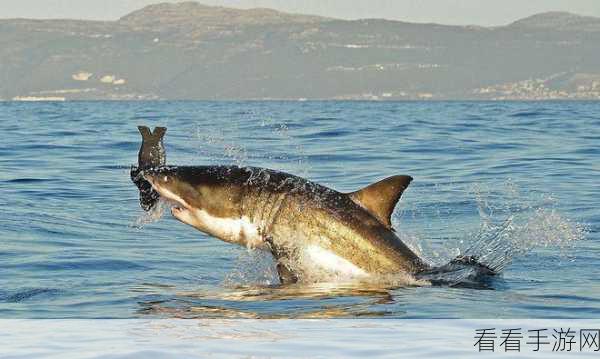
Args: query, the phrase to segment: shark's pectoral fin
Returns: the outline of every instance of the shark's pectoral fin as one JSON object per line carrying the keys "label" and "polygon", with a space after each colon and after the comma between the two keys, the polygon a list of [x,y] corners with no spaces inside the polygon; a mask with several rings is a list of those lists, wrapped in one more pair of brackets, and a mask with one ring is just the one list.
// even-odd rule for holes
{"label": "shark's pectoral fin", "polygon": [[390,229],[392,228],[391,217],[395,206],[404,191],[412,181],[412,177],[400,175],[387,178],[383,180],[370,185],[358,191],[347,194],[357,204],[364,208],[368,211],[383,224]]}
{"label": "shark's pectoral fin", "polygon": [[282,284],[292,284],[298,282],[298,278],[294,272],[286,265],[284,263],[278,262],[276,267],[277,269],[281,285]]}
{"label": "shark's pectoral fin", "polygon": [[281,284],[290,284],[298,282],[298,277],[291,269],[288,264],[291,253],[276,245],[271,237],[266,236],[264,239],[274,258],[276,262],[276,267]]}

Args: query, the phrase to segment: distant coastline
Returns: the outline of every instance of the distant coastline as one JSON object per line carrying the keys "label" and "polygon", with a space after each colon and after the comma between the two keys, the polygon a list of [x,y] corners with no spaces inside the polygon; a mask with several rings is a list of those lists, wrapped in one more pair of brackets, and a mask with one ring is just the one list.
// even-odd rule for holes
{"label": "distant coastline", "polygon": [[29,97],[31,98],[11,99],[0,99],[0,103],[10,103],[37,102],[39,103],[48,102],[146,102],[156,101],[157,102],[535,102],[595,102],[600,101],[600,98],[555,98],[533,99],[509,98],[504,98],[498,99],[494,98],[488,99],[390,99],[348,99],[316,98],[307,100],[290,98],[280,99],[269,98],[267,99],[154,99],[150,100],[138,99],[68,99],[61,97],[51,98],[41,98]]}
{"label": "distant coastline", "polygon": [[307,15],[289,14],[269,9],[244,10],[207,6],[192,2],[150,5],[114,21],[0,19],[0,55],[4,65],[0,70],[0,98],[17,101],[122,100],[355,100],[366,101],[501,100],[599,100],[600,94],[600,19],[561,12],[541,13],[501,27],[459,26],[410,23],[378,19],[342,20]]}

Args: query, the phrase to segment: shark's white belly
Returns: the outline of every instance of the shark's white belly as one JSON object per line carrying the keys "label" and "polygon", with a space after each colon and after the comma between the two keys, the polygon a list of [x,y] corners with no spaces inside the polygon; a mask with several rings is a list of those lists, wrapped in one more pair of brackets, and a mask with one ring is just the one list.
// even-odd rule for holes
{"label": "shark's white belly", "polygon": [[303,269],[309,280],[340,280],[365,277],[368,276],[368,273],[351,262],[329,250],[317,245],[309,245],[304,248],[301,258],[301,262]]}
{"label": "shark's white belly", "polygon": [[222,218],[213,216],[203,210],[196,210],[195,217],[205,231],[214,236],[228,242],[236,243],[249,248],[262,248],[264,244],[263,238],[260,234],[257,226],[251,220],[246,217],[236,218]]}
{"label": "shark's white belly", "polygon": [[[325,280],[335,280],[348,279],[368,276],[368,273],[348,260],[323,247],[313,244],[299,247],[301,255],[297,258],[292,258],[299,263],[291,263],[291,267],[299,267],[306,278],[303,278],[310,281]],[[195,216],[198,221],[201,222],[206,231],[215,236],[226,241],[240,244],[249,248],[258,248],[265,249],[266,245],[264,240],[256,224],[246,217],[236,218],[221,218],[215,217],[202,210],[197,210]]]}

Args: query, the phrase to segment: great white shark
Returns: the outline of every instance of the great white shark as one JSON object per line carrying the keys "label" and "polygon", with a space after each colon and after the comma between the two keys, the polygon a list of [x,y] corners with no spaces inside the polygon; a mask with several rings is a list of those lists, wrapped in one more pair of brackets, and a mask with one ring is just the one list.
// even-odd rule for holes
{"label": "great white shark", "polygon": [[333,276],[337,278],[363,278],[399,274],[408,274],[416,278],[435,279],[436,274],[452,271],[466,267],[474,268],[477,275],[490,275],[495,273],[472,257],[460,257],[441,267],[432,267],[399,239],[392,227],[391,216],[400,197],[412,181],[412,177],[404,175],[392,176],[354,192],[344,193],[291,174],[264,168],[229,166],[164,166],[142,170],[143,177],[160,196],[172,203],[172,213],[175,218],[205,233],[227,242],[271,252],[275,258],[281,283],[327,280]]}
{"label": "great white shark", "polygon": [[163,138],[167,128],[158,127],[152,132],[146,126],[138,126],[143,142],[138,155],[138,165],[131,168],[131,178],[140,191],[140,203],[143,210],[150,211],[161,197],[172,204],[171,214],[180,221],[226,242],[267,251],[274,255],[281,283],[320,281],[332,279],[369,278],[400,274],[428,280],[433,283],[453,283],[445,279],[448,273],[464,273],[459,276],[463,281],[465,270],[471,280],[496,274],[494,270],[479,262],[472,256],[460,256],[443,266],[433,267],[422,259],[397,236],[392,226],[391,217],[397,203],[414,178],[406,175],[399,175],[386,178],[354,192],[343,193],[292,174],[264,168],[231,166],[167,166]]}

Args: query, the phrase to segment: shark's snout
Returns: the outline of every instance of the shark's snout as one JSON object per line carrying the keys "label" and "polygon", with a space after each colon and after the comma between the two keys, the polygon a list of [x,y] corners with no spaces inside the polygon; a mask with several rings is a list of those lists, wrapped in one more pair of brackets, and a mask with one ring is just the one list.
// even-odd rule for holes
{"label": "shark's snout", "polygon": [[146,171],[144,171],[143,176],[145,180],[146,180],[156,189],[162,185],[167,185],[170,181],[170,177],[166,175],[162,175],[155,173],[150,173]]}
{"label": "shark's snout", "polygon": [[154,190],[159,193],[162,198],[172,202],[175,210],[182,210],[189,207],[189,205],[182,195],[179,181],[175,173],[170,168],[151,168],[143,171],[143,176],[145,180],[149,182]]}
{"label": "shark's snout", "polygon": [[185,168],[175,167],[158,167],[144,170],[144,179],[150,183],[152,187],[160,196],[164,200],[171,206],[171,214],[177,219],[182,222],[198,228],[198,223],[197,213],[200,208],[200,203],[196,198],[194,186],[187,181],[185,177]]}
{"label": "shark's snout", "polygon": [[154,168],[143,169],[142,175],[146,181],[148,181],[158,192],[158,187],[166,187],[173,186],[177,179],[176,172],[172,168],[168,167],[158,167]]}

